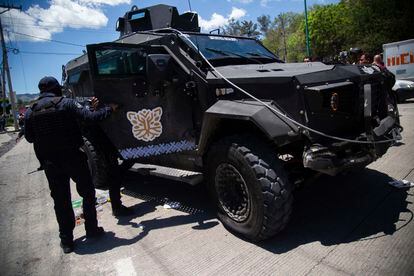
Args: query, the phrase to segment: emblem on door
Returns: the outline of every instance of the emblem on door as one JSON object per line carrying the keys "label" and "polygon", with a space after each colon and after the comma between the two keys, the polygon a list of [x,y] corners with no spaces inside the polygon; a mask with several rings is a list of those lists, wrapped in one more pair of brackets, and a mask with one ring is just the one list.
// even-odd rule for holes
{"label": "emblem on door", "polygon": [[136,139],[148,142],[152,141],[158,137],[162,134],[162,126],[161,122],[162,112],[162,107],[157,107],[151,110],[149,109],[143,109],[137,112],[133,112],[131,111],[127,112],[127,117],[132,125],[132,131],[133,135]]}

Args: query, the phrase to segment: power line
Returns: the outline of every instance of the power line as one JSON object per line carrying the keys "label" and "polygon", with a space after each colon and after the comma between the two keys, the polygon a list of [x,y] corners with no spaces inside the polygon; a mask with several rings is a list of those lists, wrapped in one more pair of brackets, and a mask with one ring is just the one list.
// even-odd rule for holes
{"label": "power line", "polygon": [[[75,29],[71,30],[66,28],[72,28],[69,26],[65,26],[67,27],[56,25],[35,25],[31,24],[17,23],[13,22],[13,26],[18,26],[37,27],[42,27],[46,28],[49,27],[53,27],[65,29],[65,31],[80,32],[107,33],[114,33],[114,30],[113,30],[109,28],[101,28],[98,30],[90,29],[86,30]],[[6,23],[4,26],[10,27],[12,26]]]}
{"label": "power line", "polygon": [[74,53],[56,52],[47,52],[31,51],[19,50],[21,49],[10,47],[6,47],[7,49],[12,51],[12,53],[16,55],[20,53],[27,54],[35,54],[52,55],[78,55],[76,56],[83,55],[80,53]]}
{"label": "power line", "polygon": [[79,56],[83,54],[81,53],[65,53],[61,52],[63,53],[57,52],[43,52],[27,51],[23,51],[25,50],[21,51],[19,49],[19,53],[26,54],[31,54],[48,55],[68,55]]}
{"label": "power line", "polygon": [[56,40],[44,38],[31,35],[27,34],[19,33],[21,32],[9,31],[12,33],[25,36],[34,38],[47,41],[63,44],[68,45],[76,46],[81,47],[85,47],[85,45],[83,45],[67,42]]}
{"label": "power line", "polygon": [[[19,21],[25,21],[30,22],[33,26],[34,22],[35,21],[36,21],[40,22],[56,24],[56,21],[48,21],[36,19],[34,20],[30,19],[18,18]],[[85,24],[82,24],[70,23],[71,26],[78,26],[85,27]],[[105,28],[108,29],[113,30],[110,28]]]}
{"label": "power line", "polygon": [[[25,90],[26,94],[27,92],[27,81],[26,77],[25,68],[22,56],[20,54],[19,59],[21,64],[21,68],[24,82]],[[8,14],[9,18],[13,28],[14,28],[14,22],[12,17],[9,12]],[[16,48],[19,48],[19,43],[18,45],[17,39],[15,42]],[[11,38],[10,40],[10,44],[12,42]],[[9,39],[10,37],[9,33],[8,31]]]}

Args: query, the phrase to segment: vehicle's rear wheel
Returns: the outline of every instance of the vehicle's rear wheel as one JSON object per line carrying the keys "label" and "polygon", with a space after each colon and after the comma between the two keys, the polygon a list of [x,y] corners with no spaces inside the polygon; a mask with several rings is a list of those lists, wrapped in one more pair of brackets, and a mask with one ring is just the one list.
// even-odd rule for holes
{"label": "vehicle's rear wheel", "polygon": [[102,189],[107,189],[109,184],[111,165],[110,161],[107,155],[102,151],[98,145],[94,145],[91,141],[84,137],[84,144],[81,149],[86,153],[88,159],[88,163],[92,178],[93,183],[95,188]]}
{"label": "vehicle's rear wheel", "polygon": [[209,181],[209,187],[218,208],[218,217],[227,228],[251,240],[258,241],[273,236],[285,228],[289,220],[292,208],[292,188],[282,164],[277,155],[271,147],[267,146],[265,141],[247,135],[229,137],[222,140],[212,146],[208,154],[206,162]]}

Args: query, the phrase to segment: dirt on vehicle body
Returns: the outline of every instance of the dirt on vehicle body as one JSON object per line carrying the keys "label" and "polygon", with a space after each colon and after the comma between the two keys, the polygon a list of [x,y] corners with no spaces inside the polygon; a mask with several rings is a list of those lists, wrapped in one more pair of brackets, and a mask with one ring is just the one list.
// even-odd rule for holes
{"label": "dirt on vehicle body", "polygon": [[391,90],[394,80],[392,76],[369,66],[335,66],[318,63],[283,63],[257,40],[249,38],[199,33],[197,13],[187,13],[179,15],[175,7],[160,5],[142,9],[134,8],[118,21],[117,29],[122,35],[116,42],[87,45],[88,53],[66,64],[66,86],[73,96],[82,101],[96,95],[104,103],[118,103],[120,110],[97,127],[85,128],[85,148],[92,168],[95,184],[104,185],[107,180],[107,169],[119,158],[130,164],[136,162],[153,164],[202,174],[218,208],[218,216],[227,228],[252,240],[261,240],[275,235],[287,225],[292,209],[292,190],[309,170],[335,175],[343,171],[365,166],[382,156],[398,137],[400,130],[397,105]]}

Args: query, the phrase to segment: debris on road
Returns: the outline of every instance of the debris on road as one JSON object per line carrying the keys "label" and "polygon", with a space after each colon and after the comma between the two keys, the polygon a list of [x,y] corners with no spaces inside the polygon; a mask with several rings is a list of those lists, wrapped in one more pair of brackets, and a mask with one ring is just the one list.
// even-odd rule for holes
{"label": "debris on road", "polygon": [[105,203],[110,201],[109,192],[110,191],[97,190],[96,199],[96,204],[105,204]]}
{"label": "debris on road", "polygon": [[414,187],[414,183],[404,179],[402,180],[397,180],[393,179],[395,180],[389,182],[390,185],[397,188],[407,188]]}
{"label": "debris on road", "polygon": [[166,197],[163,207],[165,209],[180,209],[181,207],[181,203],[179,202],[173,201],[169,201],[168,197],[167,199]]}
{"label": "debris on road", "polygon": [[83,210],[82,205],[83,200],[82,199],[78,199],[73,201],[72,202],[72,207],[74,211],[75,217],[75,222],[76,226],[83,224],[84,222]]}
{"label": "debris on road", "polygon": [[[74,211],[75,216],[75,220],[76,226],[82,225],[84,222],[83,205],[82,207],[83,199],[81,198],[76,200],[72,201],[72,207]],[[96,196],[96,211],[99,219],[99,214],[103,212],[103,205],[108,202],[110,201],[109,194],[109,192],[107,191],[98,190]]]}

